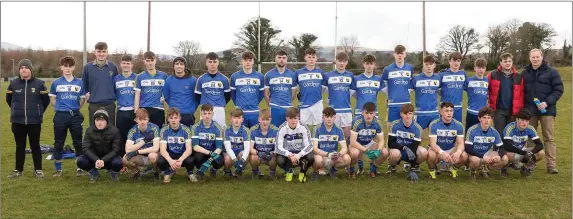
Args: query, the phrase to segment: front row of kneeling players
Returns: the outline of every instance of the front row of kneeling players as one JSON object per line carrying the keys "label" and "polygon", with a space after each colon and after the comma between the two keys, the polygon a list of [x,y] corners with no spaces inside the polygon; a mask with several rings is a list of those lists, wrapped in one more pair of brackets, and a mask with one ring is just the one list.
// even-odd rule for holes
{"label": "front row of kneeling players", "polygon": [[[444,163],[452,178],[458,178],[457,169],[464,165],[469,165],[471,178],[476,179],[478,168],[482,177],[488,178],[490,169],[500,169],[501,177],[507,177],[507,167],[518,169],[525,176],[529,176],[536,163],[544,157],[543,146],[534,129],[529,125],[530,113],[524,108],[516,116],[516,120],[506,127],[502,136],[490,126],[493,111],[485,106],[478,113],[479,123],[473,126],[464,134],[463,124],[453,118],[454,105],[448,102],[440,104],[440,117],[430,123],[429,145],[427,149],[420,145],[423,128],[414,121],[414,107],[408,103],[400,108],[401,119],[392,122],[388,140],[388,148],[385,147],[381,123],[375,118],[376,108],[372,102],[364,104],[362,114],[354,120],[348,146],[342,130],[334,124],[336,113],[330,106],[323,110],[323,123],[313,133],[299,122],[299,110],[293,107],[286,110],[286,121],[278,128],[270,123],[271,117],[269,110],[261,110],[257,124],[249,130],[242,125],[243,113],[239,108],[231,113],[231,126],[224,131],[213,119],[213,107],[208,104],[202,105],[200,112],[201,120],[190,128],[180,123],[181,117],[178,108],[170,108],[167,115],[168,125],[161,129],[149,121],[149,113],[143,108],[136,112],[136,124],[129,132],[125,148],[127,153],[122,159],[117,156],[119,149],[119,133],[116,128],[107,125],[107,113],[103,110],[95,111],[95,126],[87,130],[83,145],[85,154],[77,159],[78,167],[90,173],[90,182],[95,182],[99,177],[98,168],[111,169],[112,180],[118,180],[119,172],[123,165],[132,171],[134,180],[151,173],[157,179],[163,171],[164,177],[163,182],[168,184],[178,168],[185,167],[190,181],[195,182],[204,180],[205,173],[209,170],[212,177],[216,175],[217,170],[224,166],[224,174],[229,177],[241,177],[246,164],[251,164],[253,179],[265,176],[258,170],[261,164],[269,165],[269,177],[276,178],[276,165],[284,170],[286,182],[292,180],[294,167],[300,167],[298,178],[300,182],[306,182],[308,168],[313,167],[312,180],[319,179],[318,169],[326,169],[331,177],[336,178],[336,169],[345,169],[352,180],[356,178],[354,166],[365,153],[370,160],[370,177],[376,177],[378,166],[389,157],[389,175],[395,175],[397,165],[402,161],[409,163],[407,179],[418,182],[419,166],[424,160],[428,163],[430,179],[436,179],[438,163]],[[535,147],[526,149],[525,145],[528,140],[535,142]]]}

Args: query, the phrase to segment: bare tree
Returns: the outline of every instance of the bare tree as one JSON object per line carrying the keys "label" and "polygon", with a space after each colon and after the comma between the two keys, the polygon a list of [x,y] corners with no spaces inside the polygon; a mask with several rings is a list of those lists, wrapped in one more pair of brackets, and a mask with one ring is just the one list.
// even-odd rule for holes
{"label": "bare tree", "polygon": [[354,54],[359,45],[359,42],[356,36],[352,35],[350,36],[345,36],[341,38],[340,42],[340,46],[337,47],[337,51],[340,52],[346,52],[348,55],[349,59],[347,68],[352,69],[357,67],[358,66],[355,60],[354,59]]}
{"label": "bare tree", "polygon": [[469,51],[474,48],[479,41],[479,33],[472,28],[467,27],[460,25],[456,25],[450,29],[447,35],[440,37],[440,43],[438,44],[438,48],[445,52],[454,52],[456,51],[462,53],[462,61]]}
{"label": "bare tree", "polygon": [[187,61],[187,66],[185,67],[192,69],[197,68],[198,63],[201,61],[201,57],[199,55],[201,51],[200,44],[199,42],[198,42],[186,40],[184,41],[180,41],[174,46],[173,47],[173,51],[179,56],[184,57]]}
{"label": "bare tree", "polygon": [[499,24],[501,25],[490,26],[486,34],[486,44],[489,49],[489,60],[497,60],[499,56],[503,53],[507,52],[511,43],[511,39],[510,30],[503,24]]}

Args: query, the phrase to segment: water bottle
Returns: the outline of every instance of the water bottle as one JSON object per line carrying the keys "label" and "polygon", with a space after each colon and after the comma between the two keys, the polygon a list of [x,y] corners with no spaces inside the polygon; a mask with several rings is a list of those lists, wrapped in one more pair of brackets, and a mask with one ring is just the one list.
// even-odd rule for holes
{"label": "water bottle", "polygon": [[[540,101],[538,98],[535,98],[533,99],[535,104],[537,105],[535,106],[539,106],[541,102]],[[541,112],[542,114],[546,113],[546,109],[545,108],[541,110]]]}

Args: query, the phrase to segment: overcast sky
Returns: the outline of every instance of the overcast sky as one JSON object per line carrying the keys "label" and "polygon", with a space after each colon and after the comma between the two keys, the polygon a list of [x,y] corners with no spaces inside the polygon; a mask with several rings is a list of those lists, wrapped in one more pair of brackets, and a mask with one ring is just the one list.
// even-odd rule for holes
{"label": "overcast sky", "polygon": [[[236,38],[234,35],[248,19],[257,17],[259,2],[152,2],[151,27],[151,51],[162,54],[174,54],[172,46],[181,40],[199,41],[203,52],[220,51],[232,47]],[[474,28],[481,33],[485,33],[489,25],[495,25],[514,18],[524,21],[543,22],[551,24],[559,35],[555,39],[555,47],[562,47],[564,39],[571,39],[572,25],[572,2],[426,2],[426,13],[427,50],[433,52],[441,36],[445,35],[452,26],[459,24]],[[61,48],[82,50],[83,46],[83,2],[1,2],[1,41],[25,47],[50,49]],[[338,6],[337,35],[339,41],[342,36],[356,35],[361,46],[381,50],[392,50],[397,43],[404,44],[408,50],[422,50],[422,2],[339,2]],[[147,25],[147,2],[87,2],[87,46],[90,51],[97,41],[104,41],[108,43],[110,51],[127,50],[132,53],[136,53],[141,49],[146,49]],[[305,33],[311,33],[319,36],[318,41],[321,46],[332,46],[335,42],[335,26],[336,4],[332,2],[260,2],[261,16],[270,19],[273,25],[282,30],[280,37],[287,38]]]}

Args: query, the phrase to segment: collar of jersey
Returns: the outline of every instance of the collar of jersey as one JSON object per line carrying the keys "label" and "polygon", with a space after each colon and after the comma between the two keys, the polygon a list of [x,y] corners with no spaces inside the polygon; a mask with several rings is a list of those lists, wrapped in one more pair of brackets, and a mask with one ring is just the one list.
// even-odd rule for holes
{"label": "collar of jersey", "polygon": [[69,82],[73,82],[77,80],[78,80],[78,78],[72,75],[72,77],[73,77],[71,81],[67,81],[65,77],[63,76],[61,76],[62,80],[64,80],[66,82],[71,83]]}
{"label": "collar of jersey", "polygon": [[124,77],[124,75],[122,73],[118,74],[121,79],[128,79],[134,76],[136,74],[132,72],[131,72],[129,76],[130,77]]}

